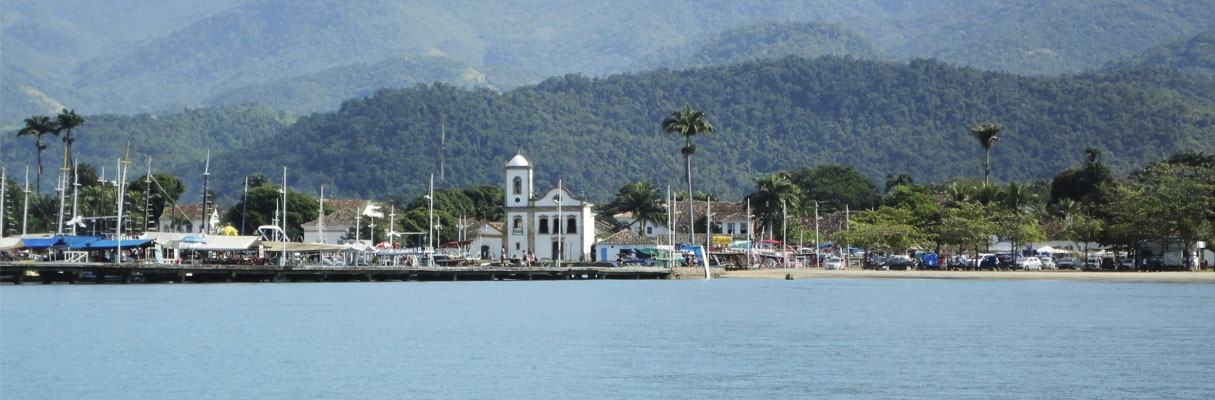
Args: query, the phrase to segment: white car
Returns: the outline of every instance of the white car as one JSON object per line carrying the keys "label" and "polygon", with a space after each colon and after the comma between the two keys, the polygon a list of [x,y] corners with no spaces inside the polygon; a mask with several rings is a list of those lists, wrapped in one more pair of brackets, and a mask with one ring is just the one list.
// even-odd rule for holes
{"label": "white car", "polygon": [[1037,257],[1028,257],[1019,259],[1018,258],[1017,265],[1018,268],[1024,270],[1042,270],[1042,261]]}
{"label": "white car", "polygon": [[846,268],[845,264],[842,258],[838,257],[828,257],[823,267],[827,270],[845,270]]}

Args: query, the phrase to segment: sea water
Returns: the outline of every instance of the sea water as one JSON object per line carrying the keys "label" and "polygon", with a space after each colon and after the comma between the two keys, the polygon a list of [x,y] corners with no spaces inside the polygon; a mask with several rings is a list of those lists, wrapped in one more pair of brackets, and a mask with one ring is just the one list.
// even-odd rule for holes
{"label": "sea water", "polygon": [[1215,284],[941,280],[764,280],[724,279],[708,281],[594,281],[363,283],[82,285],[0,286],[0,399],[98,399],[661,398],[713,399],[724,398],[1215,398]]}

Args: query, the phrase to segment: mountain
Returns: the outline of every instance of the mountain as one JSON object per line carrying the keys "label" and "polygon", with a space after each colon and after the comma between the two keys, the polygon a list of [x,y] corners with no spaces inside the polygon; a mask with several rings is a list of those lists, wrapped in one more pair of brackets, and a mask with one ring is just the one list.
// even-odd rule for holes
{"label": "mountain", "polygon": [[[1006,126],[992,152],[993,178],[1000,181],[1045,179],[1082,159],[1086,147],[1102,149],[1114,171],[1121,174],[1182,149],[1213,151],[1215,146],[1209,139],[1215,123],[1215,109],[1169,91],[1148,90],[1132,84],[1094,82],[1080,77],[1029,77],[957,67],[930,60],[897,63],[830,57],[811,59],[790,57],[679,71],[663,70],[598,78],[568,75],[504,92],[439,85],[377,91],[372,97],[349,100],[336,112],[311,115],[254,145],[259,156],[224,155],[231,162],[213,181],[221,191],[234,191],[244,175],[260,172],[273,176],[280,166],[288,166],[292,185],[303,192],[324,185],[344,197],[421,193],[431,173],[438,175],[440,153],[446,162],[444,188],[500,183],[502,164],[518,150],[535,163],[538,186],[554,186],[559,174],[567,186],[597,201],[605,201],[623,184],[640,180],[677,185],[682,174],[681,138],[659,132],[659,121],[686,102],[706,112],[720,133],[696,138],[694,186],[729,199],[739,199],[762,173],[832,163],[851,164],[873,178],[904,171],[923,183],[980,174],[983,151],[965,129],[972,124],[992,122]],[[440,131],[446,135],[445,148],[440,147]]]}
{"label": "mountain", "polygon": [[1109,62],[1100,71],[1109,72],[1125,70],[1151,69],[1155,68],[1176,71],[1202,79],[1215,80],[1215,30],[1207,30],[1191,37],[1157,46],[1138,54]]}
{"label": "mountain", "polygon": [[428,56],[424,57],[393,58],[373,64],[358,64],[339,66],[315,73],[269,83],[253,85],[230,90],[213,97],[207,104],[230,105],[255,103],[299,115],[323,111],[332,111],[344,100],[354,97],[364,97],[379,89],[405,88],[419,84],[429,84],[435,82],[444,82],[464,87],[487,87],[493,89],[510,89],[537,80],[525,72],[496,70],[483,71],[448,56]]}
{"label": "mountain", "polygon": [[[353,3],[344,1],[230,0],[207,2],[172,0],[157,2],[83,0],[61,8],[42,0],[5,0],[0,46],[3,52],[0,120],[7,126],[57,103],[87,114],[157,112],[205,103],[228,92],[299,79],[327,70],[442,54],[494,78],[493,71],[527,71],[501,80],[575,73],[598,76],[653,68],[652,55],[682,54],[709,37],[722,37],[710,58],[679,60],[672,68],[792,54],[807,56],[853,52],[853,47],[832,47],[855,42],[848,31],[866,39],[878,53],[900,61],[932,57],[948,63],[1022,74],[1078,73],[1161,43],[1215,28],[1215,2],[1204,0],[1070,0],[1043,2],[992,0],[861,1],[821,0],[798,2],[759,0],[750,2],[674,0],[657,4],[621,0],[552,2],[533,0],[505,2],[418,0],[370,0]],[[363,87],[359,74],[351,73],[348,81],[329,79],[313,93],[300,93],[308,85],[299,85],[290,94],[326,99],[347,87]],[[771,36],[747,27],[768,28],[784,24],[795,36]],[[822,36],[829,31],[796,28],[805,24],[837,30],[840,37]]]}
{"label": "mountain", "polygon": [[785,21],[781,22],[766,22],[730,28],[701,40],[697,40],[692,45],[665,49],[642,60],[647,69],[662,67],[676,69],[705,66],[732,64],[750,60],[780,58],[792,55],[810,58],[827,55],[874,59],[883,58],[880,51],[866,38],[847,27],[837,23],[797,22]]}
{"label": "mountain", "polygon": [[[116,168],[117,160],[125,156],[129,140],[132,165],[128,174],[132,178],[144,175],[148,156],[153,158],[153,168],[156,173],[168,172],[180,176],[194,196],[201,192],[201,174],[207,151],[213,152],[212,168],[216,169],[228,164],[231,157],[257,159],[264,150],[255,146],[262,138],[273,137],[291,122],[278,112],[262,106],[232,106],[181,110],[171,114],[107,115],[86,115],[84,125],[72,130],[76,140],[72,151],[81,162],[90,163],[99,171],[104,168],[112,173]],[[10,176],[15,176],[27,166],[36,172],[34,141],[25,137],[17,138],[14,131],[5,131],[0,136],[0,165],[8,169]],[[42,140],[49,147],[42,154],[44,171],[43,188],[47,189],[47,182],[52,187],[63,158],[63,144],[57,137],[47,135]]]}

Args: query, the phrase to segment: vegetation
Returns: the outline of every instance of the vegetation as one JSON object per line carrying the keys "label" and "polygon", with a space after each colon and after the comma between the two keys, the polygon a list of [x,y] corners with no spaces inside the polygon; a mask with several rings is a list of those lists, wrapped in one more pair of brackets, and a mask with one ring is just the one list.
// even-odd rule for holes
{"label": "vegetation", "polygon": [[[692,143],[692,137],[704,134],[713,133],[717,131],[708,120],[705,111],[694,110],[690,104],[686,104],[681,110],[672,111],[669,118],[662,121],[661,127],[664,132],[681,135],[685,140],[685,146],[680,149],[685,161],[685,176],[689,194],[693,193],[692,181],[691,157],[696,151],[696,147]],[[691,196],[687,198],[688,210],[688,218],[689,224],[694,224],[694,219]],[[688,226],[689,240],[691,242],[694,227]]]}
{"label": "vegetation", "polygon": [[[283,0],[164,1],[135,8],[94,0],[76,2],[67,12],[32,0],[6,0],[3,45],[0,118],[10,126],[28,115],[52,113],[71,103],[89,114],[155,112],[214,100],[234,104],[227,95],[265,88],[273,100],[296,107],[317,107],[320,101],[353,88],[361,92],[377,68],[362,68],[392,59],[440,56],[462,63],[496,81],[502,74],[512,81],[572,72],[597,76],[660,67],[681,68],[786,56],[849,55],[868,58],[874,53],[898,60],[933,57],[948,63],[1022,74],[1077,73],[1160,44],[1213,28],[1215,5],[1208,1],[1123,0],[1031,2],[932,0],[923,2],[818,0],[806,2],[754,1],[744,7],[732,2],[668,1],[658,13],[652,5],[630,1],[510,2],[470,5],[434,0],[411,1],[369,0],[353,4],[332,0],[303,3]],[[401,78],[384,86],[435,78],[462,85],[469,79],[446,71],[434,76],[424,70],[401,70]],[[283,97],[288,93],[303,100],[297,103]]]}

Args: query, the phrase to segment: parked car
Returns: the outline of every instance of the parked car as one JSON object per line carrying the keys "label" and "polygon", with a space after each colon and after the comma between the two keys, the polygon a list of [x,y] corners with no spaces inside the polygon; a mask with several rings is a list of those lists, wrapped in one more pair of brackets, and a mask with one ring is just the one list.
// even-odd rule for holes
{"label": "parked car", "polygon": [[913,270],[916,262],[910,257],[906,255],[892,255],[885,260],[882,264],[882,269],[891,270]]}
{"label": "parked car", "polygon": [[1045,257],[1039,257],[1041,261],[1043,270],[1053,270],[1058,269],[1057,265],[1052,257],[1047,256]]}
{"label": "parked car", "polygon": [[1086,270],[1100,270],[1102,261],[1100,257],[1089,257],[1085,262],[1083,269]]}
{"label": "parked car", "polygon": [[827,270],[842,270],[846,269],[846,267],[843,259],[839,257],[829,257],[824,264],[824,268]]}
{"label": "parked car", "polygon": [[981,260],[978,265],[978,269],[983,270],[996,270],[999,264],[999,260],[997,256],[993,255],[985,255]]}
{"label": "parked car", "polygon": [[1136,270],[1135,262],[1134,258],[1128,258],[1124,258],[1119,266],[1119,270],[1129,270],[1133,271]]}
{"label": "parked car", "polygon": [[1078,266],[1078,262],[1079,260],[1073,257],[1067,257],[1058,261],[1057,266],[1060,269],[1076,269]]}
{"label": "parked car", "polygon": [[1016,264],[1018,269],[1027,270],[1042,270],[1042,264],[1041,260],[1037,257],[1027,257],[1018,259]]}

